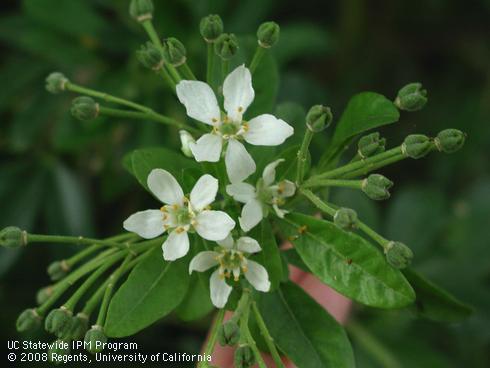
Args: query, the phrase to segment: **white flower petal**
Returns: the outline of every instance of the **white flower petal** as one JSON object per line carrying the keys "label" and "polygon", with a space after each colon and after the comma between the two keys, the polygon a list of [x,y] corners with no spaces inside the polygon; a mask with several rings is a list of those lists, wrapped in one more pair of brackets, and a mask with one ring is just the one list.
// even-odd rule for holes
{"label": "white flower petal", "polygon": [[248,253],[256,253],[262,250],[258,242],[254,239],[250,237],[245,236],[240,238],[239,238],[236,243],[237,243],[237,249],[240,251]]}
{"label": "white flower petal", "polygon": [[194,271],[202,272],[206,271],[210,268],[218,264],[217,258],[219,255],[219,253],[212,251],[203,251],[194,256],[189,265],[189,275]]}
{"label": "white flower petal", "polygon": [[262,177],[266,186],[270,186],[275,180],[276,175],[276,171],[275,170],[278,165],[284,161],[286,160],[284,159],[278,159],[268,164],[265,168],[263,172]]}
{"label": "white flower petal", "polygon": [[182,205],[183,203],[184,195],[181,187],[175,178],[170,173],[165,170],[161,169],[153,169],[150,173],[147,179],[147,183],[150,190],[160,201],[166,204],[175,204]]}
{"label": "white flower petal", "polygon": [[264,114],[254,118],[248,122],[249,129],[243,135],[247,142],[254,145],[265,146],[274,146],[282,144],[286,139],[294,133],[294,129],[284,121],[275,117],[275,116],[268,114]]}
{"label": "white flower petal", "polygon": [[250,184],[242,182],[227,185],[226,190],[227,194],[233,197],[237,201],[242,203],[246,203],[255,197],[255,187]]}
{"label": "white flower petal", "polygon": [[222,240],[216,241],[218,245],[219,245],[224,248],[230,249],[233,248],[234,242],[231,232],[226,238]]}
{"label": "white flower petal", "polygon": [[163,255],[164,259],[168,261],[173,261],[179,258],[183,257],[188,253],[189,249],[189,239],[188,235],[186,231],[178,232],[174,229],[169,235],[166,241],[162,244]]}
{"label": "white flower petal", "polygon": [[229,296],[233,288],[227,284],[224,279],[219,274],[219,270],[215,270],[212,274],[210,278],[210,294],[212,302],[217,308],[223,308],[226,304]]}
{"label": "white flower petal", "polygon": [[240,225],[243,231],[247,232],[257,225],[261,221],[263,217],[262,205],[257,199],[253,199],[245,204],[242,209],[241,216],[239,219]]}
{"label": "white flower petal", "polygon": [[209,133],[202,136],[195,142],[189,142],[189,147],[193,155],[197,162],[203,162],[201,161],[212,162],[217,162],[219,161],[222,149],[222,138],[215,134]]}
{"label": "white flower petal", "polygon": [[281,209],[276,205],[278,204],[272,204],[273,208],[276,214],[279,218],[284,218],[285,215],[289,213],[289,211]]}
{"label": "white flower petal", "polygon": [[218,180],[209,174],[205,174],[198,179],[192,190],[190,194],[190,201],[192,206],[195,210],[200,211],[205,207],[211,204],[215,200],[218,189]]}
{"label": "white flower petal", "polygon": [[285,180],[279,183],[279,185],[282,190],[281,196],[284,197],[290,197],[294,195],[296,190],[296,185],[292,182],[288,180]]}
{"label": "white flower petal", "polygon": [[147,210],[134,213],[124,221],[123,226],[127,231],[133,232],[137,234],[141,237],[147,239],[151,239],[156,237],[160,235],[165,232],[164,226],[163,213],[159,210]]}
{"label": "white flower petal", "polygon": [[203,238],[207,240],[216,241],[225,239],[229,235],[230,231],[234,228],[235,222],[229,215],[224,212],[220,211],[206,210],[197,215],[195,219],[196,223],[194,227],[198,234]]}
{"label": "white flower petal", "polygon": [[254,99],[254,91],[252,85],[251,73],[243,64],[231,72],[226,78],[223,84],[224,106],[228,116],[232,121],[241,122],[243,114],[250,105]]}
{"label": "white flower petal", "polygon": [[215,94],[214,93],[210,86],[203,82],[199,81],[182,80],[176,87],[176,92],[180,102],[185,105],[187,114],[189,117],[210,125],[213,125],[221,119],[220,111]]}
{"label": "white flower petal", "polygon": [[225,160],[226,169],[229,179],[231,183],[235,183],[240,182],[244,180],[253,173],[254,173],[256,169],[256,165],[252,157],[247,151],[243,145],[243,144],[234,139],[230,139],[228,142],[228,146],[226,151]]}
{"label": "white flower petal", "polygon": [[264,292],[269,292],[271,284],[270,283],[267,271],[263,266],[256,262],[249,260],[247,266],[247,270],[244,274],[246,278],[252,285],[256,290]]}

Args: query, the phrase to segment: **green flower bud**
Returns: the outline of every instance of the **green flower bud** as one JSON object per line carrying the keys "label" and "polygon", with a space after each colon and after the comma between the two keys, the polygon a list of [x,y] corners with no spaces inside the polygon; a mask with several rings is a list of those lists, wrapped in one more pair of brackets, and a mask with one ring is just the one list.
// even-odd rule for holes
{"label": "green flower bud", "polygon": [[52,93],[55,94],[59,93],[65,90],[65,86],[69,81],[62,73],[56,72],[52,72],[54,73],[49,74],[45,81],[45,87],[47,91]]}
{"label": "green flower bud", "polygon": [[236,349],[234,355],[234,367],[239,368],[248,368],[252,367],[255,363],[256,362],[255,357],[251,348],[247,345],[243,346],[241,346]]}
{"label": "green flower bud", "polygon": [[47,301],[49,298],[53,293],[54,289],[52,285],[50,285],[39,290],[36,295],[36,300],[38,304],[39,305],[40,305]]}
{"label": "green flower bud", "polygon": [[72,312],[65,307],[63,305],[61,308],[55,309],[50,312],[46,318],[45,323],[45,327],[46,331],[54,334],[60,338],[68,338],[72,322]]}
{"label": "green flower bud", "polygon": [[451,153],[455,152],[461,148],[465,142],[466,134],[456,129],[447,129],[440,132],[434,140],[434,142],[438,150],[447,153]]}
{"label": "green flower bud", "polygon": [[322,131],[330,125],[333,119],[333,116],[330,108],[322,105],[313,105],[310,109],[306,117],[306,122],[307,128],[311,131],[315,133]]}
{"label": "green flower bud", "polygon": [[26,309],[21,313],[17,319],[16,324],[16,328],[18,332],[32,331],[40,327],[42,321],[42,317],[37,313],[36,309]]}
{"label": "green flower bud", "polygon": [[186,62],[186,50],[184,45],[176,38],[171,37],[163,40],[163,56],[165,61],[170,64],[176,67],[180,66]]}
{"label": "green flower bud", "polygon": [[346,208],[339,208],[335,213],[333,219],[334,219],[334,223],[342,229],[347,231],[351,231],[357,228],[358,217],[356,212],[352,209]]}
{"label": "green flower bud", "polygon": [[152,19],[154,10],[153,2],[150,0],[131,0],[129,8],[129,12],[132,17],[139,22],[142,22],[146,20]]}
{"label": "green flower bud", "polygon": [[422,135],[418,134],[414,134],[406,137],[401,147],[403,154],[414,159],[418,159],[423,157],[431,151],[432,147],[432,143],[429,137]]}
{"label": "green flower bud", "polygon": [[264,48],[269,48],[275,45],[279,39],[280,32],[280,28],[278,24],[272,21],[268,21],[270,22],[265,22],[260,25],[257,32],[257,36],[259,45]]}
{"label": "green flower bud", "polygon": [[212,14],[205,17],[201,19],[200,26],[200,32],[202,36],[206,42],[214,42],[223,32],[223,28],[224,28],[222,20],[219,15]]}
{"label": "green flower bud", "polygon": [[386,140],[385,138],[381,138],[379,132],[375,132],[362,137],[358,143],[358,155],[362,158],[366,158],[384,152],[385,148]]}
{"label": "green flower bud", "polygon": [[78,313],[77,315],[72,318],[72,320],[68,335],[71,340],[79,340],[84,339],[84,337],[88,329],[88,325],[89,319],[87,315],[83,313]]}
{"label": "green flower bud", "polygon": [[64,363],[63,359],[63,355],[64,356],[70,355],[70,343],[61,339],[54,342],[48,351],[48,360],[52,363],[57,364]]}
{"label": "green flower bud", "polygon": [[215,52],[218,56],[224,60],[228,60],[232,58],[237,52],[239,47],[237,37],[233,34],[228,34],[224,33],[217,38],[215,42]]}
{"label": "green flower bud", "polygon": [[157,71],[163,67],[164,63],[163,55],[161,51],[151,42],[146,42],[145,44],[141,45],[140,49],[136,52],[136,56],[139,62],[145,67],[152,70]]}
{"label": "green flower bud", "polygon": [[190,157],[188,158],[193,158],[194,156],[190,148],[190,143],[195,143],[195,139],[193,137],[188,131],[184,130],[180,130],[179,132],[181,143],[181,150],[185,156]]}
{"label": "green flower bud", "polygon": [[361,188],[366,195],[370,198],[374,200],[381,200],[388,199],[390,196],[389,189],[392,187],[394,183],[382,175],[378,174],[370,174],[367,178],[363,180]]}
{"label": "green flower bud", "polygon": [[85,335],[84,341],[87,351],[93,354],[101,352],[103,350],[103,346],[107,341],[107,337],[104,333],[102,327],[98,325],[93,325],[90,330],[89,329]]}
{"label": "green flower bud", "polygon": [[410,83],[399,90],[399,91],[394,103],[400,110],[411,111],[416,111],[422,109],[427,102],[427,90],[423,89],[421,83]]}
{"label": "green flower bud", "polygon": [[47,272],[50,277],[52,281],[57,281],[65,277],[68,272],[70,271],[70,267],[65,260],[61,260],[63,261],[56,261],[50,264],[47,269]]}
{"label": "green flower bud", "polygon": [[385,253],[387,261],[391,266],[398,269],[402,269],[407,267],[411,262],[413,258],[413,253],[411,249],[404,244],[400,242],[390,241],[385,248]]}
{"label": "green flower bud", "polygon": [[221,346],[233,346],[237,344],[240,338],[240,329],[238,325],[235,321],[231,319],[226,322],[220,326],[218,333],[218,340]]}
{"label": "green flower bud", "polygon": [[99,112],[99,104],[93,99],[90,97],[83,96],[75,98],[72,102],[71,113],[76,119],[83,121],[89,121],[94,119],[98,116]]}
{"label": "green flower bud", "polygon": [[28,242],[27,237],[27,233],[17,227],[10,226],[5,228],[0,231],[0,246],[8,248],[16,248],[27,245]]}

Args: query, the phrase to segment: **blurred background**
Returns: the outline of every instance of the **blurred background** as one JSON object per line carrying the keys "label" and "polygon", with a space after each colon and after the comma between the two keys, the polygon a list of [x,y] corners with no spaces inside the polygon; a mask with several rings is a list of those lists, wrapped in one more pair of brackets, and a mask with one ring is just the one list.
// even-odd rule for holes
{"label": "blurred background", "polygon": [[[449,325],[415,319],[409,310],[386,312],[355,306],[352,319],[362,330],[350,329],[359,367],[490,367],[490,248],[488,231],[490,224],[490,0],[423,0],[403,1],[383,0],[303,1],[269,0],[225,1],[155,0],[155,25],[161,36],[176,36],[187,45],[190,66],[202,76],[205,69],[205,46],[199,35],[198,24],[201,17],[213,12],[222,15],[226,30],[251,41],[259,24],[268,19],[281,24],[281,40],[272,51],[276,61],[269,76],[273,85],[279,71],[279,88],[269,91],[277,103],[277,113],[289,116],[299,128],[305,110],[315,103],[329,104],[338,118],[352,94],[367,90],[379,92],[393,99],[401,85],[420,80],[429,92],[429,104],[418,113],[403,113],[399,123],[381,130],[391,147],[399,144],[410,133],[434,134],[445,128],[457,128],[469,134],[465,148],[452,156],[434,153],[422,160],[410,160],[382,171],[396,183],[390,200],[378,205],[351,191],[334,192],[335,203],[355,207],[364,220],[388,238],[406,242],[415,252],[414,267],[476,309],[469,321]],[[121,232],[121,220],[152,201],[120,164],[124,154],[135,148],[160,145],[179,146],[177,132],[150,122],[103,119],[82,123],[69,115],[72,94],[50,95],[44,88],[44,79],[49,72],[59,70],[75,82],[144,103],[167,115],[182,116],[183,111],[158,77],[138,64],[134,51],[147,39],[141,28],[128,15],[128,1],[90,0],[7,0],[1,2],[0,39],[0,227],[16,225],[33,232],[104,237]],[[19,312],[35,304],[35,292],[50,282],[44,268],[51,262],[72,253],[74,249],[34,245],[27,250],[0,250],[0,334],[3,341],[19,338],[51,339],[45,335],[19,336],[14,327]],[[198,351],[210,320],[184,324],[171,317],[131,338],[149,351]],[[313,157],[319,156],[326,141],[314,140]],[[382,345],[383,350],[373,349],[373,340]]]}

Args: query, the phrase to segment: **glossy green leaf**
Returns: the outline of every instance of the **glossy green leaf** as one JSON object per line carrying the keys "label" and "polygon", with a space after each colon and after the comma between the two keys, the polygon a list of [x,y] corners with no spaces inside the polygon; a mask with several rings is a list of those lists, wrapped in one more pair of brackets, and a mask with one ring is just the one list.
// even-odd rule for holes
{"label": "glossy green leaf", "polygon": [[284,354],[295,363],[298,368],[335,368],[354,367],[355,365],[352,349],[348,338],[344,330],[326,310],[315,301],[298,286],[289,282],[282,285],[278,291],[262,295],[258,303],[259,308],[271,335],[277,345]]}
{"label": "glossy green leaf", "polygon": [[167,262],[163,259],[160,246],[156,246],[154,250],[140,263],[136,266],[127,279],[115,294],[110,304],[104,331],[111,337],[122,337],[132,335],[145,328],[171,312],[182,302],[188,290],[189,280],[187,269],[187,262],[180,260],[172,262]]}
{"label": "glossy green leaf", "polygon": [[184,321],[193,321],[202,318],[211,312],[214,308],[210,298],[209,281],[209,275],[205,273],[194,272],[190,277],[190,283],[187,294],[182,302],[175,311],[177,316]]}
{"label": "glossy green leaf", "polygon": [[273,235],[271,224],[267,221],[260,221],[262,222],[249,233],[249,236],[257,240],[263,250],[253,257],[253,259],[263,265],[267,270],[269,275],[269,279],[271,283],[271,290],[276,290],[283,277],[283,267],[280,253],[274,234]]}
{"label": "glossy green leaf", "polygon": [[396,122],[399,118],[399,114],[398,110],[392,102],[382,95],[374,92],[362,92],[351,98],[338,123],[337,124],[332,143],[334,145],[341,144],[353,136],[377,127]]}
{"label": "glossy green leaf", "polygon": [[336,290],[340,293],[365,305],[382,308],[397,308],[405,306],[413,302],[415,298],[414,291],[401,272],[388,265],[382,253],[373,245],[360,236],[342,230],[330,222],[301,214],[290,214],[280,223],[284,233],[291,240],[301,258],[311,271],[322,281]]}
{"label": "glossy green leaf", "polygon": [[455,322],[463,320],[472,314],[472,308],[460,301],[448,292],[433,283],[412,269],[407,267],[403,272],[406,277],[413,287],[416,294],[415,307],[418,314],[422,317],[432,320],[442,322]]}
{"label": "glossy green leaf", "polygon": [[123,162],[124,167],[136,178],[141,185],[147,189],[147,177],[152,170],[158,168],[165,169],[175,176],[178,181],[181,181],[183,170],[188,169],[199,168],[198,164],[194,161],[177,152],[164,148],[146,148],[133,151],[124,157]]}

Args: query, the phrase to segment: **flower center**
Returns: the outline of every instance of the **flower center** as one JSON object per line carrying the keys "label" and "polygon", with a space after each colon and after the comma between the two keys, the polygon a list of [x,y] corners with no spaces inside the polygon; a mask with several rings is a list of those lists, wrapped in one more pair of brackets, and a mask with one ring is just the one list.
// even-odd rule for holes
{"label": "flower center", "polygon": [[234,281],[238,281],[241,271],[246,272],[247,270],[247,261],[245,257],[242,252],[234,250],[222,249],[221,253],[218,257],[219,267],[219,272],[221,277],[225,278],[230,278],[233,273]]}
{"label": "flower center", "polygon": [[239,125],[233,122],[228,121],[224,121],[219,127],[218,129],[222,136],[226,137],[235,136],[239,129]]}

